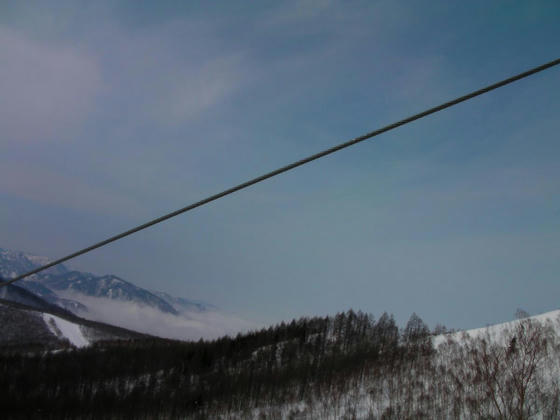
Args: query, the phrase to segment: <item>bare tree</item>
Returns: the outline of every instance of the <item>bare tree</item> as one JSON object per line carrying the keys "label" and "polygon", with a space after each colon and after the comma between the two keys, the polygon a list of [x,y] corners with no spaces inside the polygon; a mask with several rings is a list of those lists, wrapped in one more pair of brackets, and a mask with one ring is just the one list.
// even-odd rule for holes
{"label": "bare tree", "polygon": [[521,308],[518,308],[515,313],[515,318],[519,320],[527,318],[531,317],[530,316],[530,314],[528,312]]}
{"label": "bare tree", "polygon": [[461,390],[466,407],[477,417],[494,417],[506,419],[527,419],[535,416],[544,410],[553,399],[552,395],[557,392],[557,385],[549,381],[546,374],[547,364],[550,358],[549,349],[549,342],[553,336],[550,328],[532,320],[526,319],[521,321],[510,331],[504,331],[501,337],[493,338],[488,334],[480,338],[466,340],[463,351],[456,353],[456,357],[463,359],[451,366],[449,373],[457,383],[462,383]]}

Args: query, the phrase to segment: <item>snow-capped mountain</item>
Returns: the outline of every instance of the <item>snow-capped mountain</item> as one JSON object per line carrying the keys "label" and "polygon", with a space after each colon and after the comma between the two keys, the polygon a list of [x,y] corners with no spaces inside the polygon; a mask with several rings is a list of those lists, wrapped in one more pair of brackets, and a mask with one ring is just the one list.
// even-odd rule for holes
{"label": "snow-capped mountain", "polygon": [[[0,248],[0,276],[5,279],[10,279],[15,277],[20,274],[30,271],[51,261],[47,257],[37,256],[18,251],[14,251]],[[64,265],[60,264],[44,271],[44,273],[59,274],[63,274],[69,270]]]}
{"label": "snow-capped mountain", "polygon": [[[52,268],[23,279],[17,283],[19,291],[24,290],[46,302],[85,318],[108,323],[162,337],[185,339],[212,338],[249,329],[255,326],[238,318],[220,313],[214,306],[201,302],[173,296],[164,292],[150,291],[114,275],[99,275],[72,270],[60,264]],[[6,280],[34,269],[48,262],[48,258],[0,248],[0,275]],[[19,301],[7,295],[4,299]],[[31,304],[29,299],[21,303]]]}
{"label": "snow-capped mountain", "polygon": [[24,289],[32,293],[53,305],[63,308],[73,313],[87,312],[87,307],[78,301],[61,297],[52,290],[45,286],[40,280],[36,280],[37,276],[30,280],[25,279],[18,284]]}
{"label": "snow-capped mountain", "polygon": [[162,299],[170,305],[179,313],[189,312],[193,311],[202,312],[211,309],[217,309],[214,306],[204,302],[192,300],[184,299],[186,298],[176,297],[172,296],[164,292],[152,291],[152,293]]}
{"label": "snow-capped mountain", "polygon": [[[88,310],[85,306],[79,302],[63,298],[59,296],[40,282],[45,275],[61,275],[70,271],[63,265],[61,264],[50,268],[39,274],[32,275],[15,285],[16,289],[11,288],[11,294],[13,298],[7,295],[3,296],[2,293],[7,293],[0,290],[0,297],[4,299],[11,300],[26,304],[42,309],[41,304],[38,306],[30,300],[34,300],[28,295],[25,297],[26,301],[22,301],[16,297],[22,294],[21,289],[26,290],[45,301],[51,304],[70,311],[74,313]],[[14,251],[0,248],[0,278],[8,280],[50,262],[47,257],[37,256],[18,251]]]}
{"label": "snow-capped mountain", "polygon": [[112,275],[97,276],[93,274],[74,271],[70,271],[65,273],[56,275],[48,274],[41,277],[41,285],[60,295],[70,295],[68,296],[83,295],[93,297],[104,298],[137,303],[149,307],[155,308],[164,313],[177,314],[177,312],[169,303],[147,290],[139,287],[116,276]]}
{"label": "snow-capped mountain", "polygon": [[[106,275],[100,276],[89,273],[69,270],[66,266],[60,264],[23,280],[17,284],[32,293],[51,303],[76,313],[86,312],[88,308],[81,300],[82,296],[108,299],[129,302],[156,309],[162,312],[175,315],[186,310],[195,310],[202,311],[211,306],[201,302],[192,302],[184,298],[175,297],[162,292],[152,292],[137,286],[115,275]],[[18,251],[13,251],[0,248],[0,275],[5,279],[9,279],[38,267],[51,261],[46,257],[36,256]],[[175,309],[176,305],[180,310]]]}

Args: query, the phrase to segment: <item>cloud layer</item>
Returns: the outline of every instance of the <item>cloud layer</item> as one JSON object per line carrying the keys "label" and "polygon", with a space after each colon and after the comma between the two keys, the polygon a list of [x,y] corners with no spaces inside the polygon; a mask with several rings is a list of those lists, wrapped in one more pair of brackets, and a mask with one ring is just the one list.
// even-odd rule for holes
{"label": "cloud layer", "polygon": [[228,335],[233,335],[256,328],[257,324],[242,319],[236,316],[223,313],[214,310],[185,312],[178,315],[167,314],[150,307],[142,306],[135,303],[80,295],[68,294],[64,297],[79,301],[88,307],[89,311],[79,314],[86,318],[111,324],[161,337],[184,340],[213,339]]}

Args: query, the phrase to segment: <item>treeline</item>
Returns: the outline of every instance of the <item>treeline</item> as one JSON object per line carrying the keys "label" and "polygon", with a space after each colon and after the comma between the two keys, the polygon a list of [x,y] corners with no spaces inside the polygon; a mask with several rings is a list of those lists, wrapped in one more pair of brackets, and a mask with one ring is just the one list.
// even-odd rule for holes
{"label": "treeline", "polygon": [[305,318],[232,338],[226,337],[218,340],[189,343],[166,340],[149,340],[98,344],[86,349],[31,356],[18,354],[5,354],[0,357],[0,405],[3,411],[12,415],[40,413],[41,417],[75,416],[86,413],[96,418],[106,413],[127,414],[133,412],[159,416],[198,413],[204,416],[211,412],[242,411],[252,407],[281,404],[323,394],[374,367],[393,363],[401,357],[417,357],[416,351],[431,352],[427,328],[418,317],[413,318],[401,336],[393,317],[385,314],[376,321],[370,315],[350,311],[331,317]]}
{"label": "treeline", "polygon": [[347,418],[454,418],[463,416],[485,418],[527,418],[539,412],[542,417],[556,418],[559,413],[557,377],[550,381],[543,372],[560,372],[549,362],[560,355],[554,330],[528,322],[520,324],[524,329],[512,331],[499,344],[487,338],[474,340],[464,337],[460,344],[451,339],[437,350],[433,348],[432,334],[421,319],[413,313],[405,328],[400,331],[391,315],[383,314],[377,321],[369,314],[351,311],[331,317],[304,318],[259,331],[217,340],[187,343],[168,340],[123,341],[99,344],[86,349],[40,354],[0,353],[0,405],[4,418]]}

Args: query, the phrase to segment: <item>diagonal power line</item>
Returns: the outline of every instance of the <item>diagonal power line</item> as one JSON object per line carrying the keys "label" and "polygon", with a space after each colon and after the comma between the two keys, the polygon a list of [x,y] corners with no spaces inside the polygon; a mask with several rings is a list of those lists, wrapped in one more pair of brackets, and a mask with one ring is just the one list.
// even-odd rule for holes
{"label": "diagonal power line", "polygon": [[383,127],[327,149],[252,179],[174,211],[140,225],[73,253],[18,276],[8,281],[0,283],[0,287],[7,285],[71,259],[96,249],[174,217],[191,210],[258,183],[296,168],[305,164],[336,152],[409,123],[440,111],[527,77],[560,64],[560,58],[516,75],[472,92]]}

